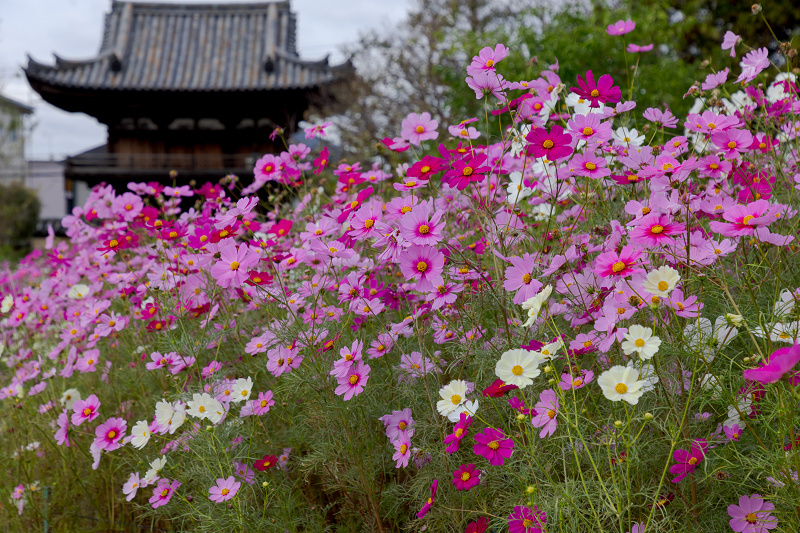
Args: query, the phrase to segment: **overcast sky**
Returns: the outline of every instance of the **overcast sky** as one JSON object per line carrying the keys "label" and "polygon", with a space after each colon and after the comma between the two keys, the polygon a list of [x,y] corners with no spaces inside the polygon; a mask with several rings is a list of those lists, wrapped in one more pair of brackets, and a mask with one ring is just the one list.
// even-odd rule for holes
{"label": "overcast sky", "polygon": [[[42,63],[52,64],[54,52],[65,59],[81,59],[95,56],[100,45],[104,15],[110,10],[111,0],[0,0],[0,93],[36,108],[32,120],[35,125],[26,149],[29,159],[61,158],[66,155],[72,155],[105,143],[107,130],[94,119],[81,113],[66,113],[44,102],[30,87],[20,68],[27,63],[27,53]],[[292,7],[298,18],[298,49],[304,59],[318,59],[329,53],[334,63],[342,60],[341,45],[355,41],[361,31],[388,28],[403,19],[412,0],[292,0]],[[194,0],[186,3],[241,3],[247,0]],[[175,0],[160,0],[167,3],[182,3]]]}

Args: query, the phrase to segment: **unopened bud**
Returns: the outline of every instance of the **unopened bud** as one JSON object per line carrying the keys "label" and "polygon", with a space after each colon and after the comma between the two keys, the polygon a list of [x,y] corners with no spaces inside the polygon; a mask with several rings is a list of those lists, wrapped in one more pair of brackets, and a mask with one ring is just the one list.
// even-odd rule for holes
{"label": "unopened bud", "polygon": [[529,485],[526,489],[526,491],[528,494],[532,494],[535,492],[535,488],[533,485]]}
{"label": "unopened bud", "polygon": [[546,365],[543,370],[544,370],[545,373],[550,373],[552,371],[552,367],[548,365]]}
{"label": "unopened bud", "polygon": [[648,412],[647,411],[644,415],[644,418],[649,421],[653,419],[653,417],[652,413]]}
{"label": "unopened bud", "polygon": [[617,420],[614,422],[614,426],[618,428],[621,428],[623,426],[623,422],[621,420]]}
{"label": "unopened bud", "polygon": [[751,11],[753,15],[755,15],[759,14],[762,10],[762,6],[759,4],[753,4],[751,7]]}

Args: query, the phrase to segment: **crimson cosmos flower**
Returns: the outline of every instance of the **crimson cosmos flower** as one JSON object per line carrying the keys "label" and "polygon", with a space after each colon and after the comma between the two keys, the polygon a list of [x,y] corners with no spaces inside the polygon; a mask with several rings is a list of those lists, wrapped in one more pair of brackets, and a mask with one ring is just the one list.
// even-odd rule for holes
{"label": "crimson cosmos flower", "polygon": [[570,146],[572,140],[572,136],[563,132],[563,128],[555,124],[549,133],[543,128],[537,128],[530,131],[526,136],[526,140],[530,143],[527,149],[527,154],[537,158],[546,157],[548,160],[553,161],[567,157],[574,151]]}
{"label": "crimson cosmos flower", "polygon": [[585,80],[580,75],[576,76],[579,88],[573,87],[570,90],[582,98],[590,101],[590,107],[600,107],[599,104],[616,103],[621,100],[621,90],[619,86],[613,86],[613,78],[607,74],[602,75],[596,82],[591,70],[587,71]]}

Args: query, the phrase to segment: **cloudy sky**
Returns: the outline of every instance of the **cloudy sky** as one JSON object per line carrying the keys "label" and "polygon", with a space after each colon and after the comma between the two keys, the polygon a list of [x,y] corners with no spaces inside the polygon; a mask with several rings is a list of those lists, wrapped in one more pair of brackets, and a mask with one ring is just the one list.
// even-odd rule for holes
{"label": "cloudy sky", "polygon": [[[28,159],[61,158],[105,143],[105,127],[92,118],[80,113],[66,113],[44,102],[29,86],[21,70],[29,54],[40,62],[53,63],[52,52],[66,59],[81,59],[94,56],[100,46],[104,14],[110,10],[111,0],[0,0],[0,93],[36,108],[32,121],[35,125],[27,146]],[[412,0],[292,0],[292,7],[298,17],[298,45],[301,56],[307,59],[319,59],[330,52],[332,62],[342,61],[341,45],[352,42],[365,30],[388,28],[402,20]],[[191,3],[235,3],[228,0],[191,0]],[[174,0],[159,0],[168,3],[181,3]]]}

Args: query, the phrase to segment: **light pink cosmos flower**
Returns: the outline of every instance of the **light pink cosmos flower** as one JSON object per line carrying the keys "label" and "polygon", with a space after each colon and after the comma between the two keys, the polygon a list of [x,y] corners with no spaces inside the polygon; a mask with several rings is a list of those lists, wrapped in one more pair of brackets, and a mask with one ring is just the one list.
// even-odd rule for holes
{"label": "light pink cosmos flower", "polygon": [[349,374],[337,377],[338,386],[335,390],[335,394],[343,397],[346,402],[363,391],[369,377],[369,373],[371,369],[369,365],[365,364],[360,360],[356,365],[350,368]]}
{"label": "light pink cosmos flower", "polygon": [[248,270],[258,264],[260,258],[257,254],[251,253],[248,244],[243,243],[237,247],[235,243],[232,239],[225,239],[219,248],[220,258],[211,269],[211,274],[216,280],[220,287],[226,288],[231,286],[240,287],[249,277]]}
{"label": "light pink cosmos flower", "polygon": [[267,391],[265,392],[259,392],[257,399],[251,400],[249,402],[252,408],[253,415],[263,415],[269,412],[271,406],[275,404],[272,391]]}
{"label": "light pink cosmos flower", "polygon": [[97,371],[96,370],[96,364],[98,363],[100,354],[98,349],[93,349],[85,352],[83,356],[78,359],[74,367],[82,373],[93,372]]}
{"label": "light pink cosmos flower", "polygon": [[215,227],[220,230],[225,228],[226,226],[233,225],[245,215],[251,212],[254,207],[258,204],[258,198],[254,197],[246,197],[238,200],[235,208],[230,209],[222,214],[218,214],[217,219],[215,223]]}
{"label": "light pink cosmos flower", "polygon": [[758,494],[753,494],[750,496],[743,495],[739,498],[738,505],[733,504],[727,507],[728,512],[731,517],[729,524],[733,531],[739,533],[765,533],[769,530],[777,527],[779,520],[770,514],[774,509],[774,504],[765,500]]}
{"label": "light pink cosmos flower", "polygon": [[503,286],[506,291],[512,292],[516,291],[513,300],[515,304],[520,305],[537,294],[542,287],[542,283],[533,277],[533,272],[536,265],[536,261],[532,255],[526,253],[521,257],[507,257],[507,259],[512,265],[505,270],[505,279]]}
{"label": "light pink cosmos flower", "polygon": [[475,92],[477,100],[489,95],[493,95],[498,98],[501,102],[505,102],[506,98],[503,92],[505,88],[506,82],[502,76],[495,71],[480,71],[465,79],[467,85]]}
{"label": "light pink cosmos flower", "polygon": [[637,220],[634,228],[629,231],[630,241],[634,244],[641,244],[650,247],[668,244],[674,242],[673,235],[680,235],[685,229],[685,225],[674,221],[669,215],[652,213]]}
{"label": "light pink cosmos flower", "polygon": [[106,337],[114,332],[118,332],[124,329],[128,322],[128,318],[113,311],[110,315],[104,314],[99,317],[99,322],[95,330],[96,334],[102,337]]}
{"label": "light pink cosmos flower", "polygon": [[497,44],[494,49],[488,46],[481,49],[478,55],[473,57],[472,62],[467,68],[467,75],[474,75],[483,71],[494,71],[498,62],[507,57],[509,49],[502,44]]}
{"label": "light pink cosmos flower", "polygon": [[442,276],[444,261],[444,255],[433,247],[422,245],[413,245],[400,253],[399,260],[401,271],[409,281],[416,280],[416,290],[423,292],[427,292],[444,283]]}
{"label": "light pink cosmos flower", "polygon": [[98,410],[101,405],[101,403],[96,395],[92,394],[84,400],[77,400],[73,405],[73,414],[71,418],[72,424],[78,427],[86,421],[92,421],[99,416]]}
{"label": "light pink cosmos flower", "polygon": [[182,484],[175,479],[171,484],[167,478],[162,478],[154,489],[153,494],[149,500],[149,501],[154,509],[167,504],[171,499],[174,493]]}
{"label": "light pink cosmos flower", "polygon": [[731,31],[727,31],[723,38],[723,42],[721,46],[722,50],[726,50],[730,49],[730,57],[736,57],[735,50],[735,46],[741,41],[741,37],[735,34]]}
{"label": "light pink cosmos flower", "polygon": [[769,218],[764,216],[767,212],[770,206],[769,202],[765,200],[758,200],[744,206],[740,205],[735,205],[727,209],[721,216],[729,223],[717,221],[711,221],[709,225],[711,230],[724,236],[731,237],[735,236],[752,235],[757,227],[771,221],[762,221],[762,218]]}
{"label": "light pink cosmos flower", "polygon": [[569,163],[569,167],[574,175],[589,177],[593,179],[597,179],[609,176],[611,173],[607,167],[607,163],[604,157],[597,157],[588,151],[587,153],[579,153],[572,157]]}
{"label": "light pink cosmos flower", "polygon": [[143,208],[143,202],[139,196],[132,193],[126,192],[121,195],[116,197],[113,202],[112,207],[113,212],[127,222],[133,221],[141,212]]}
{"label": "light pink cosmos flower", "polygon": [[391,441],[395,449],[395,452],[391,458],[396,461],[396,468],[407,467],[411,455],[410,440],[408,436],[401,436],[396,439]]}
{"label": "light pink cosmos flower", "polygon": [[131,473],[127,482],[123,486],[123,493],[127,496],[125,501],[131,501],[135,497],[137,493],[139,488],[143,488],[147,486],[146,482],[140,478],[139,474],[135,472]]}
{"label": "light pink cosmos flower", "polygon": [[400,222],[401,236],[408,241],[414,244],[421,245],[429,245],[433,246],[442,240],[442,231],[447,223],[440,222],[445,213],[439,209],[434,212],[434,201],[432,199],[426,202],[421,202],[415,206],[411,212],[402,216]]}
{"label": "light pink cosmos flower", "polygon": [[331,122],[324,122],[321,124],[312,126],[304,129],[305,137],[307,139],[313,139],[318,136],[322,137],[326,137],[327,133],[325,130],[334,124]]}
{"label": "light pink cosmos flower", "polygon": [[642,45],[637,45],[632,43],[627,45],[627,53],[642,53],[652,51],[654,44]]}
{"label": "light pink cosmos flower", "polygon": [[532,419],[532,423],[533,427],[542,428],[539,437],[544,438],[552,434],[555,430],[558,424],[557,416],[559,409],[559,401],[553,389],[547,389],[540,394],[540,398],[535,407],[536,414]]}
{"label": "light pink cosmos flower", "polygon": [[711,90],[725,83],[727,79],[729,72],[729,68],[726,68],[721,71],[716,73],[712,73],[708,75],[703,83],[702,82],[701,89],[705,91]]}
{"label": "light pink cosmos flower", "polygon": [[725,159],[738,159],[743,152],[749,151],[753,141],[753,136],[748,130],[734,129],[729,129],[724,131],[720,131],[712,134],[711,139],[715,146],[718,148]]}
{"label": "light pink cosmos flower", "polygon": [[120,442],[124,436],[127,428],[127,422],[121,418],[110,418],[102,424],[97,427],[95,431],[96,438],[94,442],[99,449],[109,452],[117,449],[121,447]]}
{"label": "light pink cosmos flower", "polygon": [[69,427],[69,417],[66,410],[59,414],[57,421],[58,429],[55,434],[55,440],[58,445],[65,445],[68,447],[70,446],[69,435],[68,431]]}
{"label": "light pink cosmos flower", "polygon": [[411,113],[401,122],[401,136],[409,141],[409,143],[419,147],[421,141],[437,139],[439,133],[435,130],[438,126],[438,121],[432,119],[430,113],[424,112],[420,114]]}
{"label": "light pink cosmos flower", "polygon": [[636,24],[631,20],[620,20],[612,24],[607,27],[607,34],[614,36],[618,36],[623,35],[629,33],[635,29]]}
{"label": "light pink cosmos flower", "polygon": [[767,48],[762,48],[752,51],[747,54],[740,63],[742,71],[736,82],[739,83],[748,83],[752,81],[765,69],[769,67],[769,61],[768,57],[769,53]]}
{"label": "light pink cosmos flower", "polygon": [[580,389],[584,387],[589,383],[593,381],[594,373],[590,370],[582,369],[579,376],[573,376],[568,373],[561,374],[561,381],[559,385],[562,390]]}

